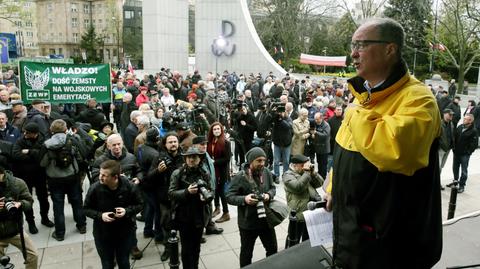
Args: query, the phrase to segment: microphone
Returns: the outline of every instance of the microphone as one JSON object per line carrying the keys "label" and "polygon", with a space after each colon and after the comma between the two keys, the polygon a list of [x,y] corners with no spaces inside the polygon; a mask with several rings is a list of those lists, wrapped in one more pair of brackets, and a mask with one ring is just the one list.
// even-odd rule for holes
{"label": "microphone", "polygon": [[314,202],[316,201],[311,201],[307,203],[307,206],[308,210],[314,210],[318,208],[325,208],[326,206],[327,201],[322,201]]}

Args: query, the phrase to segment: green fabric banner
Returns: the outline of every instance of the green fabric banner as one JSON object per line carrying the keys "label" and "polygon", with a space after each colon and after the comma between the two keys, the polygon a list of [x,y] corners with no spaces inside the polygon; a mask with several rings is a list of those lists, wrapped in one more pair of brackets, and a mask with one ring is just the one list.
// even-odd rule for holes
{"label": "green fabric banner", "polygon": [[54,104],[63,103],[85,103],[88,99],[95,98],[98,103],[106,103],[111,102],[110,64],[66,64],[44,63],[20,61],[19,66],[20,84],[22,100],[26,103],[30,103],[34,100],[43,100],[48,101]]}

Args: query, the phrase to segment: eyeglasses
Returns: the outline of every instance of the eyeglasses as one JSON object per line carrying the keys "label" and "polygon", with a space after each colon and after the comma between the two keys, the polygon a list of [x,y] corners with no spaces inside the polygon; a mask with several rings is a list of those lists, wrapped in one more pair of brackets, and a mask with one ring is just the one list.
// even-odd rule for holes
{"label": "eyeglasses", "polygon": [[371,44],[387,44],[392,42],[381,40],[354,40],[356,41],[352,41],[350,47],[351,45],[351,51],[362,51],[366,48]]}

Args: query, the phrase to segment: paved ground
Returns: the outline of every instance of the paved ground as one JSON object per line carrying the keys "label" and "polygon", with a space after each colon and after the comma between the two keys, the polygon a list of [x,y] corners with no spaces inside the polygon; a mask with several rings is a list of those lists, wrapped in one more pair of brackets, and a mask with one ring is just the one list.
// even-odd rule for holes
{"label": "paved ground", "polygon": [[[82,235],[77,232],[73,222],[71,208],[65,204],[66,214],[67,231],[65,241],[58,242],[50,236],[53,230],[38,224],[40,232],[31,236],[39,252],[40,268],[45,269],[61,268],[76,269],[91,269],[102,268],[93,242],[92,231],[92,222],[89,218],[87,234]],[[223,234],[206,236],[208,242],[202,246],[200,268],[214,269],[219,268],[225,269],[238,268],[238,260],[240,244],[236,214],[236,208],[230,206],[232,218],[229,222],[218,225],[225,230]],[[480,152],[478,149],[473,155],[470,161],[470,174],[465,193],[458,195],[456,216],[464,215],[471,212],[480,210]],[[163,245],[156,245],[153,241],[148,245],[149,240],[143,238],[142,234],[143,228],[143,223],[139,222],[138,237],[140,249],[146,247],[143,259],[136,261],[134,268],[169,268],[168,264],[160,262],[160,256],[163,250]],[[279,251],[283,249],[287,232],[287,220],[276,228],[279,247]],[[442,185],[450,183],[453,177],[452,168],[452,156],[450,155],[442,175]],[[10,247],[7,252],[17,268],[23,268],[21,255],[16,248]],[[450,188],[442,192],[443,219],[446,219],[450,192]],[[258,239],[254,254],[254,261],[265,257],[265,252]],[[285,200],[285,194],[282,185],[277,185],[277,198]],[[413,188],[416,186],[405,186],[405,188]],[[38,203],[34,203],[36,207],[38,213]],[[480,238],[475,241],[480,242]]]}

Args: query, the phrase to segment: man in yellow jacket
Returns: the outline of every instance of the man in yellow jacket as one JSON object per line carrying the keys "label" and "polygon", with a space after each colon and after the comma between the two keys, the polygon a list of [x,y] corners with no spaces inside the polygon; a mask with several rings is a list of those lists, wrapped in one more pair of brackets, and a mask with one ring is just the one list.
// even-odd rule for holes
{"label": "man in yellow jacket", "polygon": [[355,98],[346,111],[345,118],[337,134],[328,210],[333,210],[334,237],[333,258],[337,266],[344,269],[377,268],[385,269],[396,268],[430,268],[440,259],[442,248],[441,205],[438,151],[438,138],[440,134],[440,114],[434,97],[427,87],[410,75],[401,54],[404,42],[404,31],[400,24],[390,19],[372,19],[361,25],[352,36],[351,55],[358,75],[348,81],[350,90]]}

